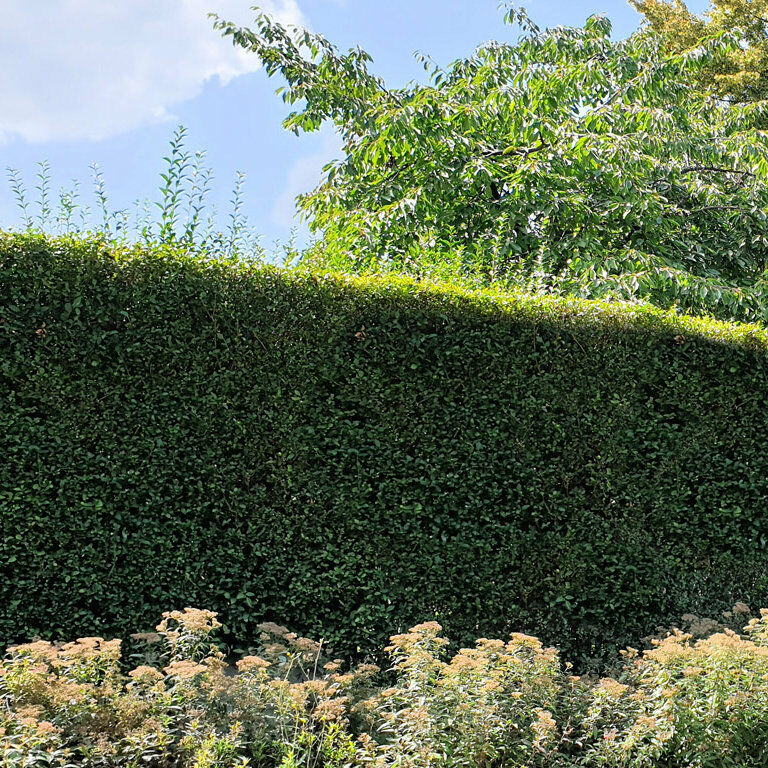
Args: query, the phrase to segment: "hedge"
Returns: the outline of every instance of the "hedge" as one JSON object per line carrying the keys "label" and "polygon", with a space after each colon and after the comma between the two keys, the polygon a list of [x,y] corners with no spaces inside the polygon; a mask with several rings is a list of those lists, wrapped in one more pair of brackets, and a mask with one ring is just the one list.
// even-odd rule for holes
{"label": "hedge", "polygon": [[257,622],[270,618],[332,643],[339,654],[366,654],[395,629],[434,617],[452,637],[496,636],[512,627],[535,634],[576,662],[600,658],[689,612],[716,616],[736,600],[768,606],[768,415],[768,333],[758,328],[683,317],[637,306],[464,291],[394,278],[361,278],[280,270],[171,251],[119,248],[97,241],[0,234],[0,556],[0,645],[29,638],[123,633],[151,625],[159,612],[182,605],[204,605],[226,616],[228,634],[247,644]]}

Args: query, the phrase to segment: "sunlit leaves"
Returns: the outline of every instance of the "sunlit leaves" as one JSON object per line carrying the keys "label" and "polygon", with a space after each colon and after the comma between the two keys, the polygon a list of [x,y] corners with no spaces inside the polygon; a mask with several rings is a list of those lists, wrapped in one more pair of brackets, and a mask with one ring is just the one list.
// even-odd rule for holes
{"label": "sunlit leaves", "polygon": [[467,282],[512,284],[539,291],[642,300],[727,316],[763,319],[768,301],[766,232],[768,143],[762,131],[766,103],[737,106],[718,101],[691,84],[733,43],[713,41],[686,51],[665,52],[658,37],[644,30],[623,41],[610,40],[611,24],[602,17],[590,17],[583,28],[538,29],[520,10],[509,10],[506,19],[523,30],[516,42],[489,42],[443,69],[421,55],[429,81],[390,89],[367,69],[371,58],[357,48],[343,54],[319,35],[284,28],[261,14],[255,32],[218,20],[215,26],[263,59],[268,73],[286,78],[283,98],[299,107],[285,122],[289,130],[312,130],[330,120],[343,138],[346,156],[328,168],[324,182],[298,202],[321,240],[307,259],[351,270],[394,269],[429,277],[450,253],[472,265],[461,272]]}
{"label": "sunlit leaves", "polygon": [[729,43],[701,70],[698,85],[711,90],[719,96],[741,102],[763,99],[768,95],[768,2],[764,0],[713,0],[708,12],[704,17],[695,15],[682,0],[630,0],[631,4],[644,15],[652,28],[662,39],[666,50],[674,52],[695,52],[716,41]]}

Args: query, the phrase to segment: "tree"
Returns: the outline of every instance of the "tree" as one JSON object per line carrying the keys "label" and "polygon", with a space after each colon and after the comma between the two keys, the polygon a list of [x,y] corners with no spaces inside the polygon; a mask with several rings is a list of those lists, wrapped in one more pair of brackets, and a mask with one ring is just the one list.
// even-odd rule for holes
{"label": "tree", "polygon": [[665,50],[670,53],[678,53],[692,49],[713,38],[731,38],[734,44],[722,50],[709,66],[702,70],[701,85],[725,99],[741,102],[757,101],[768,98],[768,0],[714,0],[706,19],[693,14],[682,0],[630,0],[631,4],[646,17],[652,29],[661,37]]}
{"label": "tree", "polygon": [[269,76],[281,75],[288,84],[280,90],[285,101],[298,107],[284,122],[294,132],[314,130],[331,120],[344,141],[346,156],[326,167],[324,181],[298,204],[321,239],[305,260],[353,272],[397,270],[416,275],[583,296],[642,300],[725,317],[768,318],[768,184],[768,143],[757,127],[765,117],[765,104],[731,105],[689,85],[728,50],[728,43],[716,41],[672,55],[665,52],[661,37],[645,29],[622,41],[611,41],[609,20],[593,15],[582,28],[538,29],[522,11],[508,10],[506,20],[522,29],[518,41],[487,43],[444,69],[422,56],[429,81],[391,89],[369,71],[370,56],[358,48],[342,54],[321,35],[283,26],[260,13],[253,31],[216,18],[215,27],[261,59]]}

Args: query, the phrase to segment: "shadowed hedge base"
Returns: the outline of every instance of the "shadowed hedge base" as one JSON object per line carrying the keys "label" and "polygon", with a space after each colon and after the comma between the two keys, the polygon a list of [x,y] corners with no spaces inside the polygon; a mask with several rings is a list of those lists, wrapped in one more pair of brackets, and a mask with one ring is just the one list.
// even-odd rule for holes
{"label": "shadowed hedge base", "polygon": [[374,651],[393,630],[433,616],[459,641],[521,628],[563,648],[565,657],[578,663],[604,658],[687,611],[714,616],[737,600],[768,605],[767,333],[757,328],[676,317],[651,309],[568,300],[471,293],[398,279],[367,279],[281,271],[166,251],[115,250],[97,242],[3,234],[0,238],[0,560],[0,644],[40,637],[125,633],[152,625],[158,612],[183,604],[206,605],[228,617],[225,632],[246,642],[264,616],[326,640],[342,655]]}

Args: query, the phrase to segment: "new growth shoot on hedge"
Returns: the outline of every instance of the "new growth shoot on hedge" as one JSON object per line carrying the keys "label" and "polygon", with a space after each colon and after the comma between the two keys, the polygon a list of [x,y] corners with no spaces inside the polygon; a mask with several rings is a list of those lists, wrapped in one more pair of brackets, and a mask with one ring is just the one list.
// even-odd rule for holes
{"label": "new growth shoot on hedge", "polygon": [[78,235],[82,237],[99,237],[116,245],[142,244],[146,246],[167,246],[255,261],[291,262],[296,256],[293,232],[289,241],[268,254],[244,211],[244,173],[237,172],[229,203],[229,209],[223,221],[209,201],[214,179],[213,171],[206,163],[206,153],[203,149],[192,153],[186,148],[187,130],[181,125],[173,132],[160,176],[159,199],[137,200],[128,208],[114,209],[102,170],[97,164],[91,165],[91,196],[81,194],[80,183],[74,179],[70,187],[60,187],[54,199],[52,170],[49,161],[39,161],[33,189],[31,193],[20,171],[10,167],[6,169],[9,187],[17,205],[22,231],[52,235]]}

